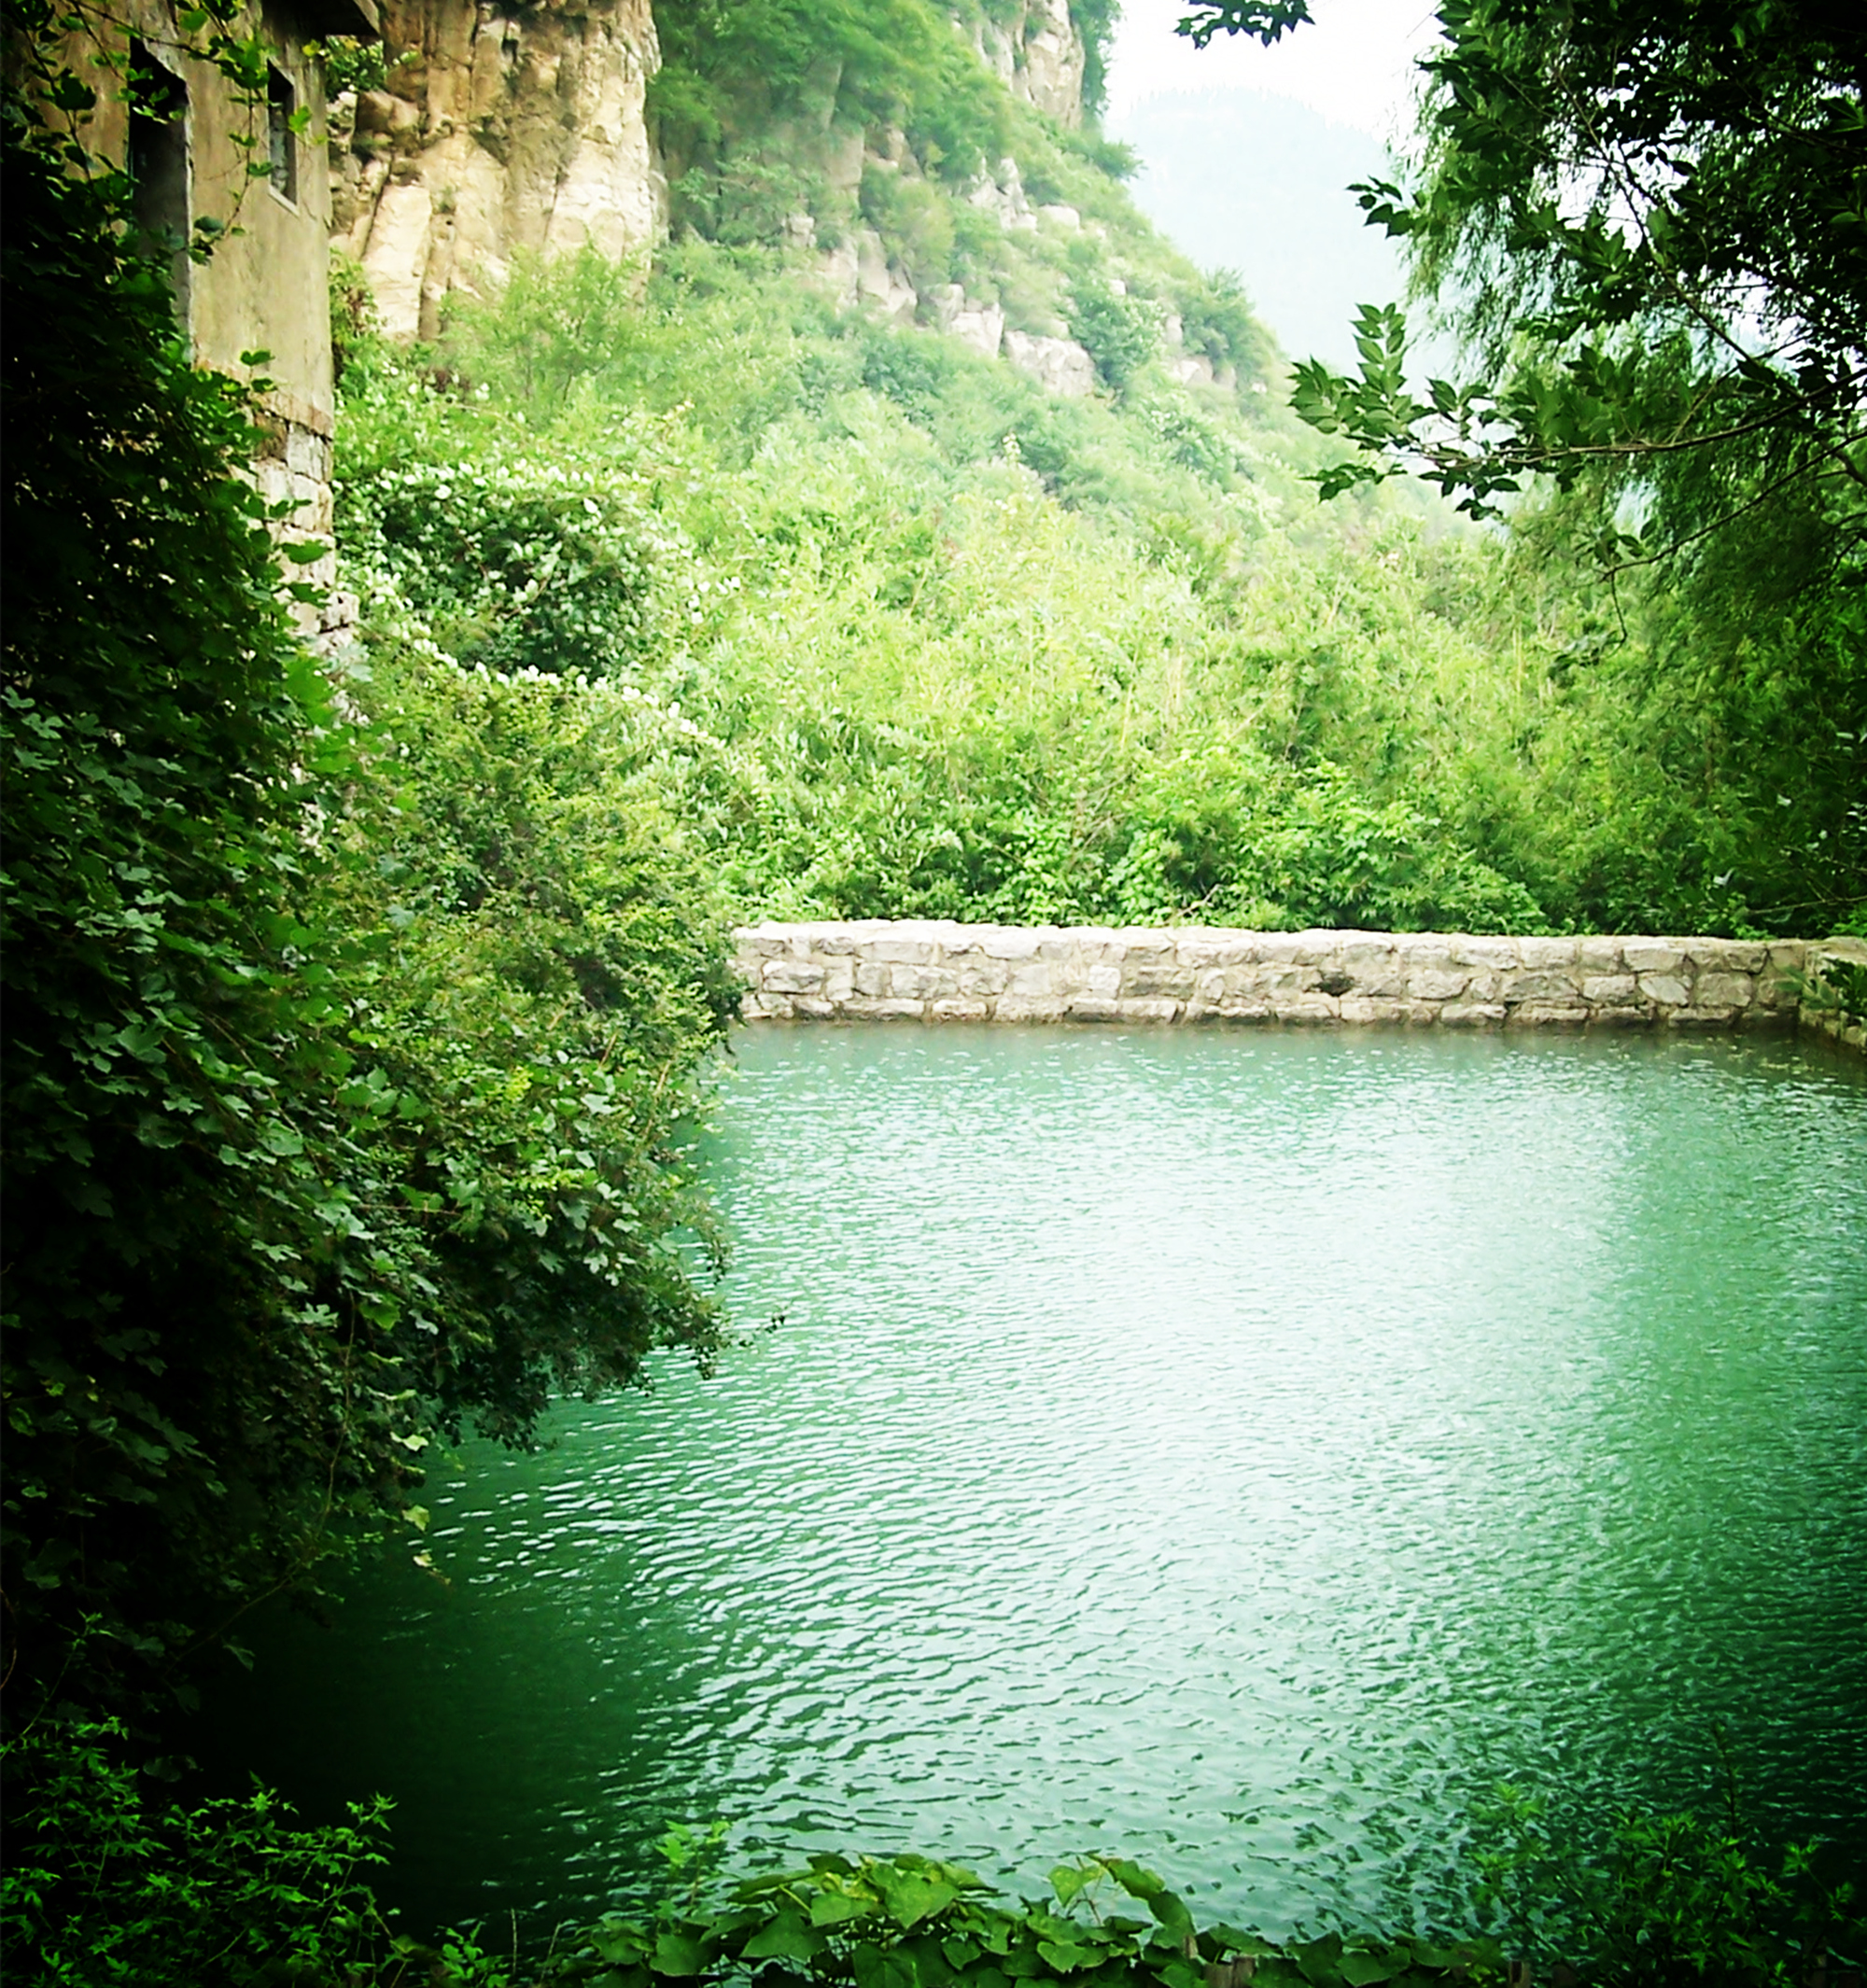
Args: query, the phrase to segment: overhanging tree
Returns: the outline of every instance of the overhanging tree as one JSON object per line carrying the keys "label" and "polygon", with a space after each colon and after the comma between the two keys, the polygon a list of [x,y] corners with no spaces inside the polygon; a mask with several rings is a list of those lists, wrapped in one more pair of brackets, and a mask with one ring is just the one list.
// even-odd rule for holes
{"label": "overhanging tree", "polygon": [[[1432,383],[1423,402],[1406,386],[1404,318],[1392,306],[1362,312],[1358,378],[1310,362],[1298,369],[1298,407],[1309,421],[1371,452],[1332,474],[1333,489],[1413,468],[1478,511],[1536,472],[1567,486],[1605,469],[1651,483],[1651,541],[1673,544],[1783,490],[1832,483],[1867,491],[1862,418],[1867,385],[1867,21],[1822,0],[1444,0],[1442,46],[1425,58],[1421,163],[1408,187],[1374,181],[1355,189],[1369,217],[1410,244],[1419,282],[1467,342],[1481,384]],[[1181,26],[1201,45],[1221,31],[1273,41],[1311,17],[1304,0],[1200,6]]]}
{"label": "overhanging tree", "polygon": [[[1628,651],[1632,694],[1644,699],[1635,656],[1663,661],[1664,700],[1689,716],[1675,778],[1699,809],[1734,817],[1734,840],[1759,851],[1755,875],[1706,875],[1706,889],[1735,891],[1772,929],[1859,924],[1867,897],[1867,17],[1818,0],[1441,0],[1442,40],[1425,59],[1418,154],[1406,186],[1378,180],[1355,189],[1368,216],[1408,245],[1417,288],[1463,343],[1463,379],[1409,382],[1406,319],[1397,306],[1365,306],[1356,325],[1361,368],[1349,376],[1313,359],[1296,368],[1296,412],[1360,452],[1317,475],[1325,497],[1411,470],[1482,518],[1519,490],[1537,499],[1512,511],[1523,543],[1614,575],[1646,567],[1644,632]],[[1199,44],[1224,31],[1273,42],[1311,19],[1306,0],[1201,5],[1180,25]]]}
{"label": "overhanging tree", "polygon": [[[303,1584],[334,1544],[410,1507],[425,1446],[468,1419],[523,1442],[552,1388],[626,1382],[653,1345],[714,1346],[720,1323],[672,1234],[702,1214],[667,1138],[693,1069],[731,1007],[719,924],[675,827],[625,792],[588,794],[590,762],[532,749],[491,769],[459,824],[433,791],[446,714],[408,717],[399,734],[359,732],[291,631],[264,503],[241,472],[257,440],[246,389],[188,364],[161,264],[135,252],[124,179],[47,126],[35,97],[5,98],[5,648],[0,659],[0,764],[4,764],[4,1340],[7,1479],[1,1542],[11,1707],[145,1694],[267,1592]],[[386,861],[391,832],[420,811],[430,843]],[[539,730],[552,716],[522,681],[501,692]],[[437,878],[432,838],[447,827],[452,871]]]}

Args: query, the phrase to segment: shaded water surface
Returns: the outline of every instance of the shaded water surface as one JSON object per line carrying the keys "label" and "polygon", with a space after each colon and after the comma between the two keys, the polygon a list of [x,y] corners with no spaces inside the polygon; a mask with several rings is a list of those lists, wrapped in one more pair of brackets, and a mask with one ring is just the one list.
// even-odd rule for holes
{"label": "shaded water surface", "polygon": [[670,1362],[649,1393],[556,1411],[554,1449],[522,1459],[477,1446],[430,1486],[430,1547],[450,1586],[396,1561],[358,1577],[334,1631],[275,1620],[216,1742],[315,1808],[379,1786],[398,1800],[396,1895],[412,1916],[585,1912],[640,1879],[643,1846],[670,1817],[730,1816],[741,1866],[786,1848],[920,1847],[1032,1877],[1062,1854],[1119,1846],[1166,1870],[1202,1905],[1277,1929],[1326,1911],[1397,1911],[1440,1897],[1473,1801],[1501,1779],[1591,1796],[1700,1797],[1719,1720],[1760,1806],[1778,1825],[1854,1828],[1867,1820],[1867,1092],[1857,1069],[1785,1043],[1340,1034],[821,1029],[746,1032],[706,1164],[738,1240],[732,1302],[752,1338],[708,1382]]}

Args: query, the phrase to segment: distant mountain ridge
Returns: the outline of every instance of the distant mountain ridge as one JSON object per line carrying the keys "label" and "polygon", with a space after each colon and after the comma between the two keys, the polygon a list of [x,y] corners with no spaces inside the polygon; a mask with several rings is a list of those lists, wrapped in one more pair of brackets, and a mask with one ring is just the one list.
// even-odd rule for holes
{"label": "distant mountain ridge", "polygon": [[1368,228],[1348,189],[1353,182],[1393,174],[1386,148],[1370,134],[1330,119],[1288,97],[1235,88],[1198,93],[1176,92],[1145,98],[1110,119],[1111,135],[1131,147],[1144,162],[1130,189],[1141,210],[1200,266],[1240,271],[1256,310],[1292,357],[1320,356],[1337,366],[1355,364],[1351,323],[1357,304],[1396,301],[1404,295],[1405,273],[1396,247],[1380,231]]}

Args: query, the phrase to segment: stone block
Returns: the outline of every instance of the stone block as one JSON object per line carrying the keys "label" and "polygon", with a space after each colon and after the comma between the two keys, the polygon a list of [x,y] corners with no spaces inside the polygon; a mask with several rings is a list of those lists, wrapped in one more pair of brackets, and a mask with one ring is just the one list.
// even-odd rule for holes
{"label": "stone block", "polygon": [[1690,956],[1702,973],[1708,972],[1754,975],[1767,966],[1770,949],[1765,943],[1719,939],[1694,939],[1689,943]]}
{"label": "stone block", "polygon": [[1652,972],[1639,973],[1637,983],[1641,994],[1649,1000],[1669,1008],[1680,1008],[1688,1002],[1689,993],[1685,981],[1675,973]]}
{"label": "stone block", "polygon": [[758,927],[739,929],[735,934],[736,950],[742,959],[758,960],[791,956],[790,933],[783,928],[766,924]]}
{"label": "stone block", "polygon": [[847,1001],[855,991],[856,960],[848,955],[829,958],[824,963],[824,974],[821,989],[823,998],[832,1001]]}
{"label": "stone block", "polygon": [[1150,928],[1122,928],[1113,934],[1122,946],[1124,959],[1128,960],[1171,961],[1174,956],[1177,933]]}
{"label": "stone block", "polygon": [[897,964],[890,969],[890,991],[893,997],[920,1001],[952,998],[959,994],[959,974],[956,969],[943,962],[919,966]]}
{"label": "stone block", "polygon": [[1006,991],[1010,995],[1031,998],[1047,998],[1056,994],[1058,967],[1041,959],[1014,965],[1010,973]]}
{"label": "stone block", "polygon": [[1448,949],[1453,963],[1458,966],[1512,971],[1522,963],[1517,941],[1509,938],[1457,934],[1451,937]]}
{"label": "stone block", "polygon": [[1507,1011],[1502,1004],[1478,1001],[1446,1002],[1438,1013],[1440,1026],[1478,1028],[1501,1026],[1506,1021]]}
{"label": "stone block", "polygon": [[1082,990],[1094,999],[1112,1001],[1119,996],[1123,975],[1121,964],[1109,961],[1089,965],[1081,977]]}
{"label": "stone block", "polygon": [[1754,996],[1754,983],[1749,972],[1701,972],[1697,976],[1693,989],[1693,1003],[1702,1006],[1730,1006],[1734,1008],[1748,1007]]}
{"label": "stone block", "polygon": [[1039,931],[1004,928],[993,928],[982,934],[978,942],[979,948],[987,957],[1001,960],[1016,960],[1030,959],[1037,955],[1042,939]]}
{"label": "stone block", "polygon": [[1039,940],[1037,958],[1053,961],[1065,961],[1081,957],[1086,946],[1091,959],[1102,959],[1114,935],[1108,928],[1063,928]]}
{"label": "stone block", "polygon": [[1214,964],[1199,969],[1194,974],[1194,991],[1191,999],[1202,1006],[1214,1004],[1224,998],[1228,990],[1228,974],[1221,968]]}
{"label": "stone block", "polygon": [[1358,995],[1345,995],[1339,1000],[1339,1015],[1341,1022],[1358,1024],[1397,1024],[1409,1019],[1407,1004],[1400,1001]]}
{"label": "stone block", "polygon": [[854,974],[854,992],[866,998],[884,998],[891,992],[891,973],[888,967],[864,961],[857,965]]}
{"label": "stone block", "polygon": [[1521,938],[1516,941],[1523,965],[1532,971],[1554,971],[1572,967],[1576,963],[1579,942],[1573,937],[1533,936]]}
{"label": "stone block", "polygon": [[1273,965],[1259,969],[1256,985],[1275,1004],[1310,993],[1317,988],[1322,970],[1316,965]]}
{"label": "stone block", "polygon": [[856,997],[845,1003],[843,1013],[850,1018],[879,1019],[924,1019],[925,1004],[919,1001],[902,999],[874,999]]}
{"label": "stone block", "polygon": [[1010,963],[1002,958],[986,957],[967,961],[959,971],[958,989],[960,996],[967,999],[997,995],[1006,987],[1011,978]]}
{"label": "stone block", "polygon": [[1229,1024],[1256,1024],[1267,1023],[1276,1018],[1271,1006],[1265,1000],[1244,997],[1227,997],[1205,1017]]}
{"label": "stone block", "polygon": [[1127,999],[1167,999],[1179,1002],[1190,998],[1195,990],[1195,969],[1175,963],[1171,954],[1158,960],[1137,962],[1131,950],[1120,975],[1120,992]]}
{"label": "stone block", "polygon": [[1618,937],[1591,936],[1579,940],[1577,950],[1577,964],[1586,973],[1595,975],[1615,975],[1623,972],[1624,964],[1621,942]]}
{"label": "stone block", "polygon": [[1419,1001],[1438,1002],[1454,1000],[1465,992],[1471,976],[1467,973],[1454,970],[1439,970],[1431,968],[1409,973],[1406,984],[1406,994]]}
{"label": "stone block", "polygon": [[1509,975],[1501,971],[1482,969],[1470,973],[1462,998],[1468,1002],[1494,1003],[1501,1001],[1506,982]]}
{"label": "stone block", "polygon": [[1256,935],[1228,930],[1188,930],[1178,934],[1176,956],[1182,963],[1198,968],[1248,964],[1256,958]]}
{"label": "stone block", "polygon": [[1556,1000],[1532,1000],[1520,1002],[1508,1010],[1508,1020],[1512,1027],[1584,1026],[1591,1018],[1591,1010],[1585,1003],[1572,998],[1566,1001]]}
{"label": "stone block", "polygon": [[1503,989],[1503,998],[1509,1003],[1532,1001],[1573,1003],[1577,999],[1577,989],[1573,981],[1566,973],[1541,971],[1521,973],[1508,977]]}
{"label": "stone block", "polygon": [[990,1018],[991,1011],[990,1002],[982,999],[949,998],[934,1001],[931,1006],[932,1016],[938,1020],[982,1021]]}
{"label": "stone block", "polygon": [[328,483],[331,477],[332,455],[330,442],[312,430],[296,423],[287,423],[285,458],[288,470],[319,483]]}
{"label": "stone block", "polygon": [[752,1016],[755,1004],[756,1014],[753,1018],[776,1020],[790,1019],[793,1015],[793,1003],[789,997],[766,993],[749,999],[742,1006],[742,1013]]}
{"label": "stone block", "polygon": [[1304,949],[1303,935],[1292,933],[1262,933],[1256,936],[1251,947],[1252,958],[1257,962],[1265,964],[1286,964],[1295,962]]}
{"label": "stone block", "polygon": [[1649,1003],[1637,1003],[1602,1005],[1595,1008],[1590,1017],[1590,1026],[1596,1028],[1643,1028],[1649,1026],[1653,1017],[1653,1010]]}
{"label": "stone block", "polygon": [[1442,1004],[1426,1001],[1409,1000],[1401,1003],[1404,1013],[1404,1019],[1409,1027],[1429,1027],[1437,1024],[1441,1015]]}
{"label": "stone block", "polygon": [[762,968],[762,984],[765,989],[774,992],[791,994],[814,991],[821,987],[824,978],[824,968],[811,962],[790,959],[766,961]]}
{"label": "stone block", "polygon": [[1047,1023],[1061,1021],[1064,1017],[1065,1004],[1060,998],[1007,992],[999,999],[995,1010],[995,1018],[1001,1022],[1018,1022]]}
{"label": "stone block", "polygon": [[1123,998],[1117,1004],[1121,1019],[1127,1022],[1156,1026],[1172,1024],[1182,1013],[1183,1003],[1173,999],[1158,997]]}
{"label": "stone block", "polygon": [[839,1004],[832,1000],[817,996],[800,995],[794,998],[792,1004],[794,1015],[801,1019],[822,1020],[834,1019],[837,1015]]}
{"label": "stone block", "polygon": [[1080,1022],[1116,1022],[1123,1019],[1122,1004],[1118,1000],[1087,995],[1078,995],[1067,1000],[1064,1010],[1066,1019]]}
{"label": "stone block", "polygon": [[1742,1011],[1734,1005],[1694,1002],[1687,1005],[1667,1010],[1660,1018],[1671,1025],[1683,1028],[1713,1028],[1732,1026],[1738,1018]]}
{"label": "stone block", "polygon": [[1627,969],[1638,974],[1653,973],[1676,975],[1684,963],[1685,956],[1683,950],[1662,940],[1639,938],[1630,938],[1622,942],[1622,954]]}
{"label": "stone block", "polygon": [[863,950],[872,961],[919,965],[933,963],[939,956],[939,947],[932,937],[903,937],[873,940]]}
{"label": "stone block", "polygon": [[1607,974],[1585,976],[1581,984],[1582,998],[1591,1004],[1600,1006],[1624,1006],[1640,1004],[1641,999],[1635,978],[1630,974]]}
{"label": "stone block", "polygon": [[1283,1022],[1309,1025],[1332,1022],[1340,1019],[1340,1005],[1336,998],[1314,992],[1298,992],[1276,997],[1270,1003],[1275,1018]]}

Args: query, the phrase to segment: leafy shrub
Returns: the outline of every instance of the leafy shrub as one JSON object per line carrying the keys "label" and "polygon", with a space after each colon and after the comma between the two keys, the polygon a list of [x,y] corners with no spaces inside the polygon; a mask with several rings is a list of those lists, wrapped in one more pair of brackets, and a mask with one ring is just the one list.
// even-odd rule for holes
{"label": "leafy shrub", "polygon": [[387,1941],[366,1879],[386,1864],[386,1801],[355,1805],[348,1825],[309,1829],[294,1827],[290,1812],[266,1791],[191,1807],[151,1802],[152,1785],[125,1757],[123,1729],[112,1721],[42,1722],[5,1747],[9,1852],[0,1919],[0,1964],[16,1988],[100,1988],[110,1981],[169,1988],[332,1980]]}
{"label": "leafy shrub", "polygon": [[426,623],[434,639],[462,662],[498,671],[608,674],[624,669],[653,642],[657,627],[656,560],[679,550],[675,539],[629,481],[611,470],[536,465],[521,457],[476,464],[386,466],[346,494],[344,530],[356,560],[370,560]]}
{"label": "leafy shrub", "polygon": [[1073,287],[1069,317],[1071,332],[1088,352],[1104,382],[1118,392],[1127,386],[1136,372],[1157,354],[1160,333],[1160,314],[1158,305],[1145,298],[1120,294],[1094,279],[1079,278]]}
{"label": "leafy shrub", "polygon": [[[668,1140],[729,1006],[722,921],[672,820],[625,777],[589,778],[598,726],[568,724],[551,679],[484,700],[472,831],[442,840],[448,811],[422,777],[447,763],[442,700],[373,736],[358,730],[360,676],[337,689],[292,634],[263,503],[237,471],[255,441],[246,389],[186,363],[161,270],[133,258],[121,227],[122,179],[87,180],[28,122],[7,122],[7,513],[5,930],[7,1480],[3,1548],[15,1703],[55,1689],[94,1701],[182,1688],[186,1659],[263,1594],[312,1585],[321,1560],[412,1505],[422,1449],[468,1417],[522,1442],[550,1388],[626,1382],[651,1345],[715,1346],[719,1318],[674,1237],[704,1215]],[[558,561],[576,517],[597,584],[632,602],[635,567],[549,480],[522,501],[497,490],[472,525],[500,556],[540,515]],[[494,595],[505,602],[531,583],[511,556]],[[576,584],[563,592],[562,637],[580,637]],[[502,724],[524,756],[498,762]],[[449,897],[430,881],[445,847]]]}

